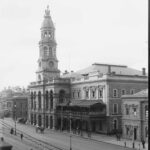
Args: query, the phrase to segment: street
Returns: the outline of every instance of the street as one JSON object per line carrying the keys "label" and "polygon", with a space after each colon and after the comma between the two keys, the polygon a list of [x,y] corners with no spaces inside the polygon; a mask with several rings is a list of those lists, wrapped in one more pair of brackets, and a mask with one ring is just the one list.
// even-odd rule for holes
{"label": "street", "polygon": [[[61,148],[68,149],[69,149],[70,145],[70,138],[68,134],[61,133],[59,132],[50,131],[46,130],[44,134],[38,133],[35,132],[35,128],[29,125],[19,124],[17,122],[17,129],[21,130],[22,132],[32,136],[33,137],[43,141],[46,142],[50,143],[57,146]],[[89,139],[84,139],[79,136],[80,137],[74,136],[73,135],[71,139],[72,145],[72,150],[124,150],[129,148],[125,148],[117,145],[110,144],[103,142],[94,141]],[[21,145],[21,149],[25,146],[23,142],[22,143],[18,142],[16,142],[10,137],[6,137],[10,142],[10,144],[17,146],[15,147],[20,147]],[[12,120],[8,119],[4,119],[4,122],[9,124],[13,126],[14,124],[14,122]],[[26,148],[27,150],[29,149],[27,148]],[[27,147],[29,147],[28,145]]]}

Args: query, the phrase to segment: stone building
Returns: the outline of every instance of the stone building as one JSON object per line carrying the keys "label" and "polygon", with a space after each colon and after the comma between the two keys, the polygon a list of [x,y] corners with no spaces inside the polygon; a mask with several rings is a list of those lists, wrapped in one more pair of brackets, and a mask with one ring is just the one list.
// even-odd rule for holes
{"label": "stone building", "polygon": [[[41,39],[39,43],[39,52],[38,69],[36,73],[37,77],[35,82],[32,82],[29,86],[30,91],[29,112],[28,118],[30,123],[33,125],[39,124],[37,125],[52,129],[61,128],[64,126],[68,126],[69,122],[67,114],[69,110],[72,121],[79,125],[82,130],[87,125],[91,127],[93,132],[97,132],[108,133],[115,129],[121,129],[121,96],[127,94],[133,94],[143,89],[147,88],[148,84],[148,80],[144,67],[142,71],[136,70],[123,65],[102,64],[96,63],[92,64],[91,66],[76,72],[66,73],[60,76],[60,72],[58,68],[58,62],[56,52],[55,29],[54,25],[51,18],[49,8],[45,9],[45,14],[41,29]],[[79,116],[82,116],[82,122]],[[78,116],[73,115],[78,113]],[[95,108],[96,112],[92,109]],[[89,114],[85,111],[89,111]]]}
{"label": "stone building", "polygon": [[141,140],[142,138],[147,141],[148,139],[148,90],[146,89],[147,90],[143,90],[135,94],[131,95],[124,95],[122,98],[122,119],[123,137],[125,138],[135,140]]}
{"label": "stone building", "polygon": [[15,96],[11,97],[6,97],[2,99],[0,103],[1,103],[1,111],[5,117],[12,117],[14,119],[20,118],[24,118],[26,120],[28,116],[28,96]]}

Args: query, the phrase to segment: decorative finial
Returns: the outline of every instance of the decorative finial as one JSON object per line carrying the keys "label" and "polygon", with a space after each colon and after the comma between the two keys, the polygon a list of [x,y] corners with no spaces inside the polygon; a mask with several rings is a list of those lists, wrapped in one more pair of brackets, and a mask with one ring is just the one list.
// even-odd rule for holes
{"label": "decorative finial", "polygon": [[49,16],[50,14],[49,5],[47,5],[47,9],[45,11],[45,16]]}

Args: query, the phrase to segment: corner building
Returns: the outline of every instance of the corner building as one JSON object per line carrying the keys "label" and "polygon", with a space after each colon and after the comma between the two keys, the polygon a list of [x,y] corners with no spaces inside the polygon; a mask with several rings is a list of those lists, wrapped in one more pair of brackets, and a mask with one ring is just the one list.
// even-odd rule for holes
{"label": "corner building", "polygon": [[56,47],[57,45],[55,39],[55,28],[51,18],[49,8],[45,10],[44,20],[41,27],[41,39],[39,43],[39,52],[38,69],[36,73],[37,77],[36,82],[32,82],[29,86],[30,91],[29,112],[28,119],[31,124],[34,125],[44,126],[46,128],[63,130],[68,130],[70,125],[70,119],[71,121],[71,128],[75,130],[84,130],[93,132],[106,133],[110,133],[114,130],[121,130],[121,118],[122,114],[121,109],[121,96],[127,94],[133,94],[139,91],[148,87],[148,78],[144,68],[140,71],[121,65],[103,64],[95,63],[91,65],[91,66],[76,72],[66,73],[60,76],[60,72],[58,68],[58,62],[56,54]]}

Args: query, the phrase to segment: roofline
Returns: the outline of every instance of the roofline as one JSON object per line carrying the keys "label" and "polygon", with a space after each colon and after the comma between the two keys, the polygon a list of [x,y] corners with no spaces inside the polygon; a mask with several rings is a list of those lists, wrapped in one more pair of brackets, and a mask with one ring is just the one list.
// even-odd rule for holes
{"label": "roofline", "polygon": [[118,67],[122,67],[127,68],[127,66],[125,65],[121,65],[109,64],[104,64],[98,63],[94,63],[91,65],[96,65],[107,66]]}

